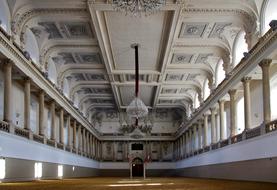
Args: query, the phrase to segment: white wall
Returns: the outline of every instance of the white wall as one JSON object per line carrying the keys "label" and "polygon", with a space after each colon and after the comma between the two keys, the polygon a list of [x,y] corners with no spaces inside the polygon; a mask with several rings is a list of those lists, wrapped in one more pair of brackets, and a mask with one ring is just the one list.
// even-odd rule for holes
{"label": "white wall", "polygon": [[16,100],[17,101],[12,101],[12,111],[13,115],[12,116],[12,120],[13,124],[14,124],[19,127],[22,128],[24,127],[24,94],[23,87],[14,81],[13,80],[12,87],[12,100]]}
{"label": "white wall", "polygon": [[250,84],[250,89],[251,107],[251,125],[253,128],[258,126],[262,123],[263,119],[263,104],[262,85],[262,81],[260,80],[252,80]]}
{"label": "white wall", "polygon": [[55,148],[39,143],[14,135],[0,131],[0,157],[6,157],[23,159],[30,160],[34,160],[44,162],[58,163],[62,164],[73,165],[91,168],[99,168],[99,163],[96,161],[74,154]]}

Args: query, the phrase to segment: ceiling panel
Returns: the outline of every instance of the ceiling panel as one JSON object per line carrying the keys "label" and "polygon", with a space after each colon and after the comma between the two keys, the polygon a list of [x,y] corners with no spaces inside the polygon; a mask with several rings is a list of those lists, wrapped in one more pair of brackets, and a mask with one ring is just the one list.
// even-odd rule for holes
{"label": "ceiling panel", "polygon": [[[122,105],[124,106],[128,106],[133,99],[135,94],[134,87],[135,86],[122,86],[118,88],[121,96]],[[155,90],[156,87],[150,86],[140,86],[139,89],[140,93],[140,97],[147,107],[148,106],[152,106],[152,98],[154,94]]]}
{"label": "ceiling panel", "polygon": [[142,46],[139,49],[139,61],[141,70],[158,70],[159,66],[159,55],[162,44],[163,36],[169,34],[164,34],[164,26],[167,22],[166,21],[166,17],[168,13],[166,11],[162,11],[147,17],[134,17],[126,16],[118,12],[106,12],[107,25],[109,32],[109,36],[114,58],[115,66],[114,64],[115,69],[134,69],[134,55],[135,57],[134,50],[129,46],[133,43],[138,43]]}

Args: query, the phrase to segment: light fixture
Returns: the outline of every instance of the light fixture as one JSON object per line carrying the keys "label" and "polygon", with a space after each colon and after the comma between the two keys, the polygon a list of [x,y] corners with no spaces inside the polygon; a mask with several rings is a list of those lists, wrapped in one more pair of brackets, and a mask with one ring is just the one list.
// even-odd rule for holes
{"label": "light fixture", "polygon": [[127,13],[125,14],[130,14],[134,16],[141,16],[141,14],[148,15],[149,15],[160,10],[161,7],[165,5],[166,1],[167,0],[111,0],[111,2],[115,10],[121,11]]}
{"label": "light fixture", "polygon": [[141,118],[145,117],[148,113],[148,109],[141,99],[139,99],[139,69],[138,56],[138,52],[139,44],[136,43],[131,45],[132,46],[130,47],[135,49],[135,97],[132,101],[128,106],[126,110],[128,116],[136,119],[136,123],[135,126],[138,126],[138,119]]}

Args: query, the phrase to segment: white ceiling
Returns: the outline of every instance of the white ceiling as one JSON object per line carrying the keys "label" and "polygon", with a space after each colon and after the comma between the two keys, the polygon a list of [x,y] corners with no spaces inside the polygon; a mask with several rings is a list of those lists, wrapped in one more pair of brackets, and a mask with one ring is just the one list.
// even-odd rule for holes
{"label": "white ceiling", "polygon": [[227,64],[231,64],[234,39],[239,31],[256,32],[256,22],[257,8],[254,0],[185,0],[183,6],[172,1],[167,1],[166,7],[150,16],[133,17],[113,10],[112,6],[104,0],[89,1],[77,0],[52,0],[48,1],[38,0],[17,0],[10,4],[15,20],[15,32],[19,36],[29,27],[36,36],[40,50],[40,63],[43,70],[47,70],[48,61],[54,61],[57,67],[58,77],[58,86],[62,87],[64,80],[70,79],[70,97],[74,102],[77,96],[79,100],[79,107],[83,109],[85,115],[100,107],[114,108],[119,110],[124,109],[130,103],[134,93],[134,50],[129,46],[133,43],[139,43],[140,83],[140,95],[145,104],[151,108],[173,108],[180,107],[186,110],[195,100],[195,93],[203,97],[203,88],[204,80],[215,81],[215,69],[220,60]]}

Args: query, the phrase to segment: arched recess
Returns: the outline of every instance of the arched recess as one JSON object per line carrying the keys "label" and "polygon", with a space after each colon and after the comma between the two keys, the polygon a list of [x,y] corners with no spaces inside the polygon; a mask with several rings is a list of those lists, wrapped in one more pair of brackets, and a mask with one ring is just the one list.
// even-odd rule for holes
{"label": "arched recess", "polygon": [[73,100],[74,102],[74,106],[78,108],[79,108],[79,102],[80,102],[79,98],[79,94],[76,92],[74,95],[74,99]]}
{"label": "arched recess", "polygon": [[194,107],[195,109],[199,107],[200,105],[199,97],[198,93],[195,93],[194,100]]}
{"label": "arched recess", "polygon": [[32,31],[28,28],[27,28],[25,33],[24,35],[25,47],[24,49],[28,52],[30,57],[33,61],[34,63],[39,64],[39,47],[35,36]]}
{"label": "arched recess", "polygon": [[244,56],[244,52],[248,52],[248,44],[246,43],[245,36],[245,31],[241,30],[237,35],[233,45],[233,59],[232,63],[233,61],[233,66],[236,66],[241,60]]}
{"label": "arched recess", "polygon": [[210,94],[209,81],[207,78],[204,82],[203,87],[203,95],[205,101],[209,96]]}
{"label": "arched recess", "polygon": [[9,34],[11,34],[11,25],[10,27],[11,20],[11,16],[9,7],[6,0],[0,0],[0,26]]}
{"label": "arched recess", "polygon": [[217,63],[216,70],[215,81],[217,87],[224,79],[225,77],[225,72],[223,66],[223,61],[222,59]]}
{"label": "arched recess", "polygon": [[55,84],[57,84],[57,71],[55,63],[51,60],[53,59],[49,59],[48,64],[48,78]]}
{"label": "arched recess", "polygon": [[63,82],[63,92],[66,97],[69,98],[70,90],[69,82],[67,78],[65,78]]}
{"label": "arched recess", "polygon": [[277,20],[277,13],[276,9],[277,5],[277,1],[275,0],[265,0],[263,3],[261,11],[260,21],[261,25],[260,30],[261,30],[261,34],[264,35],[270,28],[269,24],[271,21],[272,20]]}

